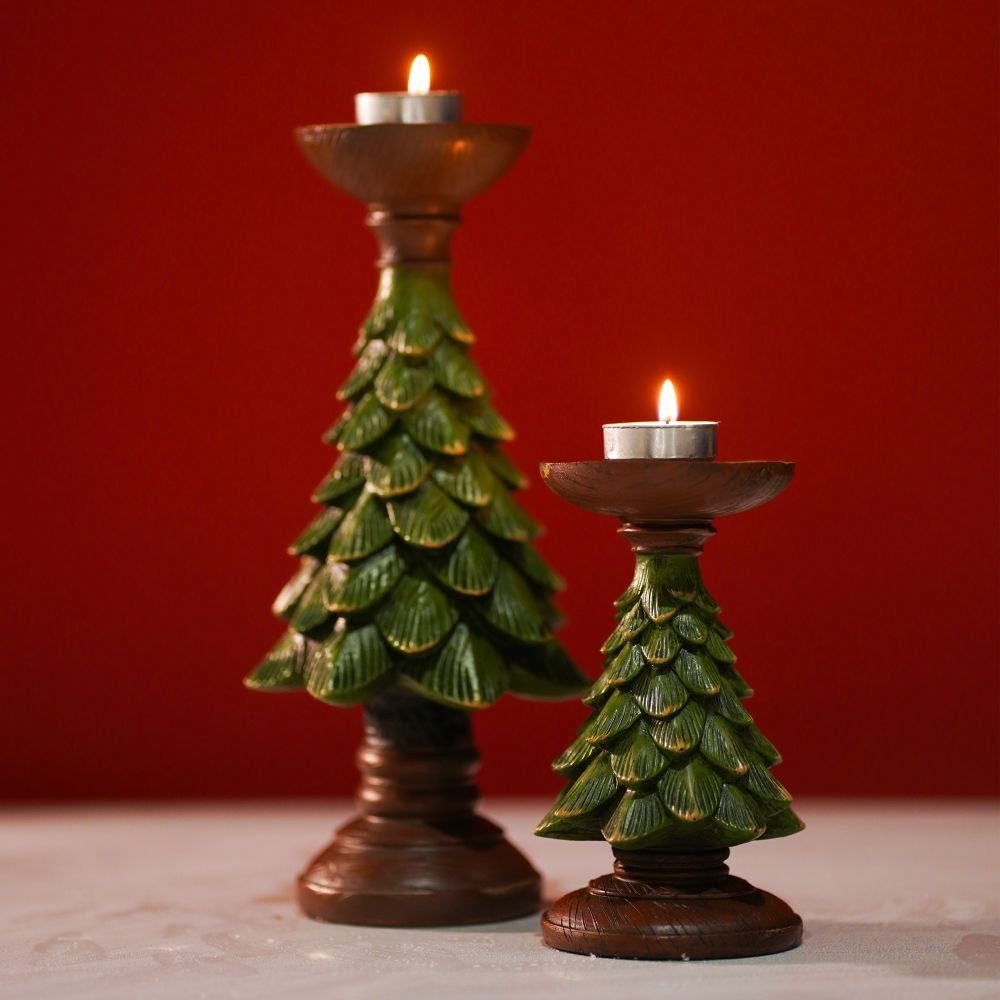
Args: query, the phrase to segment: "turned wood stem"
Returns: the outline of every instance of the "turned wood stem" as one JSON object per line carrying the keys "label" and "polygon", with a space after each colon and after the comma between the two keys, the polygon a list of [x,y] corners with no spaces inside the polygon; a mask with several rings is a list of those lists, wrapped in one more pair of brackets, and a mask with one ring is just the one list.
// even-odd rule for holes
{"label": "turned wood stem", "polygon": [[370,816],[437,820],[471,814],[480,795],[474,777],[479,767],[480,758],[473,742],[471,721],[467,713],[445,707],[418,697],[401,694],[386,694],[370,701],[364,708],[364,739],[357,753],[357,763],[362,777],[356,798],[361,812]]}
{"label": "turned wood stem", "polygon": [[730,850],[723,848],[696,852],[671,852],[651,850],[639,851],[628,851],[612,849],[615,857],[614,872],[617,879],[652,886],[683,887],[688,888],[699,886],[706,887],[719,884],[727,878],[729,871],[726,861]]}
{"label": "turned wood stem", "polygon": [[624,522],[619,532],[629,543],[636,554],[651,554],[700,556],[705,542],[717,533],[709,520],[687,523],[642,523]]}
{"label": "turned wood stem", "polygon": [[376,265],[382,269],[399,265],[418,266],[450,263],[450,247],[451,237],[461,221],[457,213],[428,211],[424,213],[400,214],[379,205],[370,205],[365,224],[374,232],[381,252]]}

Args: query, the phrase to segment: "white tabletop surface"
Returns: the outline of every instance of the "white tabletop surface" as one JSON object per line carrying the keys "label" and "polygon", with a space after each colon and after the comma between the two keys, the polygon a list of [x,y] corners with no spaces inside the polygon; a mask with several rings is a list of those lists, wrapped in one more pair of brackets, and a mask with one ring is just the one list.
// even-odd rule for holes
{"label": "white tabletop surface", "polygon": [[[648,997],[719,998],[997,998],[1000,994],[1000,815],[995,806],[965,803],[859,803],[820,801],[799,804],[809,829],[796,837],[737,848],[729,861],[734,872],[785,898],[805,918],[804,946],[783,955],[720,962],[661,963],[600,960],[547,950],[539,941],[536,916],[498,925],[426,930],[373,929],[317,924],[298,915],[292,900],[291,877],[347,811],[348,804],[161,805],[7,810],[0,815],[0,994],[5,1000],[71,998],[154,1000],[161,998],[321,998],[325,1000],[501,997],[623,1000]],[[546,803],[494,800],[485,807],[545,874],[548,897],[576,887],[611,867],[607,845],[539,840],[529,834]]]}

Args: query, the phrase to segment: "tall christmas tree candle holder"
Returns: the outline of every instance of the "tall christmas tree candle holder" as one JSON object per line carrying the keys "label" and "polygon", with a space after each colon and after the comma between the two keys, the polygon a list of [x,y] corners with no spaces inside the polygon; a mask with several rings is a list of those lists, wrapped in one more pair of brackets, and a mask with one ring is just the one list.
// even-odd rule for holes
{"label": "tall christmas tree candle holder", "polygon": [[[728,848],[748,841],[790,835],[803,827],[789,807],[790,796],[769,771],[781,759],[773,745],[759,732],[742,703],[752,692],[735,667],[719,608],[702,583],[698,561],[704,542],[714,534],[713,519],[750,510],[773,499],[791,482],[793,464],[780,462],[716,462],[697,459],[627,458],[543,465],[543,479],[556,494],[583,509],[620,518],[637,560],[632,582],[616,603],[617,626],[603,647],[606,668],[583,701],[595,711],[553,767],[568,779],[568,785],[535,833],[570,840],[607,840],[615,856],[614,871],[555,902],[542,917],[543,940],[552,948],[604,957],[686,960],[741,957],[784,951],[801,943],[802,920],[783,901],[727,873]],[[714,425],[664,425],[656,449],[665,454],[682,437],[712,429],[706,457],[714,453]],[[605,435],[612,448],[629,453],[633,440],[613,426]],[[622,425],[635,439],[646,432],[632,430],[656,425]]]}
{"label": "tall christmas tree candle holder", "polygon": [[495,702],[506,690],[528,697],[567,697],[588,684],[551,635],[557,616],[549,597],[560,583],[530,544],[539,528],[510,495],[525,479],[501,450],[512,430],[491,405],[486,385],[468,350],[474,338],[457,310],[450,289],[449,244],[462,203],[484,191],[513,164],[529,134],[522,126],[422,121],[421,115],[458,106],[451,92],[431,95],[359,95],[358,108],[379,123],[311,126],[297,130],[298,143],[311,163],[333,184],[368,204],[368,221],[381,247],[379,292],[355,344],[356,366],[339,393],[347,408],[326,436],[341,455],[313,496],[324,508],[292,546],[302,568],[278,597],[274,610],[290,624],[284,637],[246,681],[254,690],[301,690],[330,705],[364,704],[365,737],[356,758],[363,777],[357,798],[359,813],[308,866],[297,882],[299,903],[307,915],[325,921],[368,925],[419,926],[489,922],[531,913],[539,904],[539,875],[496,825],[475,813],[477,756],[469,712]]}

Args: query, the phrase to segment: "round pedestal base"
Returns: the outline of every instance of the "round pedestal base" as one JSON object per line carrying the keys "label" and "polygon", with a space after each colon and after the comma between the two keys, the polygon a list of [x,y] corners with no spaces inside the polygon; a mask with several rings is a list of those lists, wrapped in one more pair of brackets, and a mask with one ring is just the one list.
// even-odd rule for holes
{"label": "round pedestal base", "polygon": [[542,916],[543,943],[555,949],[600,957],[663,960],[697,960],[746,957],[786,951],[801,944],[803,923],[784,901],[728,874],[720,863],[721,874],[704,876],[702,858],[692,854],[690,869],[684,873],[677,857],[671,858],[671,871],[658,877],[648,859],[644,860],[646,878],[631,876],[620,861],[615,874],[603,876],[558,900]]}
{"label": "round pedestal base", "polygon": [[490,923],[535,913],[540,905],[540,877],[533,867],[504,837],[501,829],[482,817],[471,815],[452,821],[427,822],[359,816],[340,829],[334,841],[308,865],[298,881],[298,903],[308,917],[327,922],[369,926],[420,927]]}

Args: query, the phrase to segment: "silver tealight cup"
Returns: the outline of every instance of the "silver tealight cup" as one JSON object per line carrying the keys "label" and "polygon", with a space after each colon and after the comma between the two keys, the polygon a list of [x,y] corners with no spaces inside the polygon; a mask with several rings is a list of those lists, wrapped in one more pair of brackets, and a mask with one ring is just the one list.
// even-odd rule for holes
{"label": "silver tealight cup", "polygon": [[430,91],[426,93],[412,93],[405,91],[392,92],[363,92],[355,95],[355,117],[358,124],[453,122],[461,119],[461,94],[457,91]]}
{"label": "silver tealight cup", "polygon": [[718,423],[707,421],[677,421],[673,422],[639,422],[603,425],[604,455],[606,459],[714,459],[716,454],[716,438]]}

